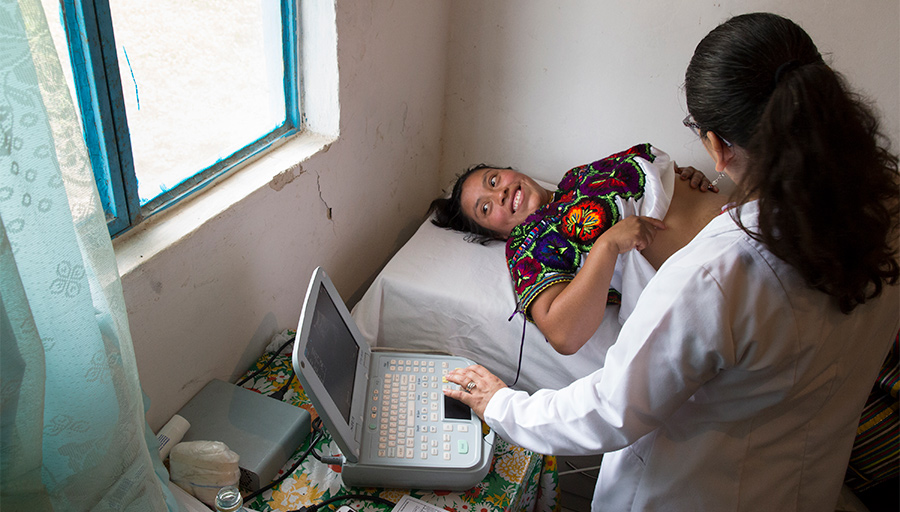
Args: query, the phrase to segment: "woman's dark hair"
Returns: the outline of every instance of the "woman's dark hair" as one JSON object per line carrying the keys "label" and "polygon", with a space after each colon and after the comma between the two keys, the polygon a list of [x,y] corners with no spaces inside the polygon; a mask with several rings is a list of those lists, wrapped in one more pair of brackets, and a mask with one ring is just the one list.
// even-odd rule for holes
{"label": "woman's dark hair", "polygon": [[843,78],[824,62],[811,38],[794,22],[774,14],[756,13],[733,17],[709,33],[697,47],[684,77],[688,110],[704,132],[711,131],[746,151],[748,164],[741,182],[740,202],[756,197],[759,204],[759,233],[742,228],[799,271],[809,285],[836,298],[841,311],[845,313],[880,294],[884,284],[896,284],[900,271],[895,248],[898,206],[898,158],[888,150],[889,145],[871,108],[848,88]]}
{"label": "woman's dark hair", "polygon": [[483,164],[479,164],[469,168],[466,172],[458,176],[449,197],[441,197],[432,201],[428,211],[428,215],[435,214],[432,223],[439,227],[450,229],[470,234],[465,240],[482,244],[495,240],[504,240],[504,237],[493,231],[482,227],[462,211],[461,200],[462,187],[466,180],[475,172],[484,169],[513,169],[509,167],[499,167]]}

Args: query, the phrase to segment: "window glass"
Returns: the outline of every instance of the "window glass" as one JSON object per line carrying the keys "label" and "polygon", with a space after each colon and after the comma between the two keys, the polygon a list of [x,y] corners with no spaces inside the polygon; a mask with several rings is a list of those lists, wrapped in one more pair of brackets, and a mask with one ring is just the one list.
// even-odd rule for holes
{"label": "window glass", "polygon": [[142,205],[277,128],[285,122],[284,81],[280,0],[109,0],[139,196]]}
{"label": "window glass", "polygon": [[297,0],[46,0],[41,0],[52,36],[78,112],[111,235],[116,236],[270,148],[277,139],[295,134],[300,127],[297,28]]}

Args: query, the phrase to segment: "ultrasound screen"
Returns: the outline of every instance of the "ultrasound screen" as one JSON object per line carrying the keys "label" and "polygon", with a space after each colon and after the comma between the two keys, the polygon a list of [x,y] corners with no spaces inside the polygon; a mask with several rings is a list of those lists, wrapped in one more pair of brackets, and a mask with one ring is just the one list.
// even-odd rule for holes
{"label": "ultrasound screen", "polygon": [[320,285],[305,355],[315,372],[346,421],[350,423],[350,413],[359,348],[350,331],[324,287]]}

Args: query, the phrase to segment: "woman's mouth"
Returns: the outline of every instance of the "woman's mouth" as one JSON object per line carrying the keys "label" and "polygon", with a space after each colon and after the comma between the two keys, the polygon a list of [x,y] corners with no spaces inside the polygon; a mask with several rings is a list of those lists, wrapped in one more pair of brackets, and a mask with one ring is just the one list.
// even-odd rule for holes
{"label": "woman's mouth", "polygon": [[522,196],[522,190],[520,189],[518,190],[517,190],[514,196],[512,204],[512,209],[513,213],[517,212]]}

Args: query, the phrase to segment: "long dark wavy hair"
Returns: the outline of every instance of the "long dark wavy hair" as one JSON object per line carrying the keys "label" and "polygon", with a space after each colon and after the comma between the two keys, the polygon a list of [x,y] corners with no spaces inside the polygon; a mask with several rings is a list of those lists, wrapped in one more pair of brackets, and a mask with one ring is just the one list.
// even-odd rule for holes
{"label": "long dark wavy hair", "polygon": [[689,111],[704,133],[709,130],[745,150],[749,161],[739,191],[739,202],[759,198],[759,232],[743,229],[799,271],[809,285],[836,298],[839,309],[845,313],[881,293],[884,284],[895,285],[900,272],[897,259],[898,177],[898,157],[890,152],[888,140],[880,131],[878,119],[863,99],[850,90],[842,76],[827,66],[807,32],[790,20],[767,12],[734,16],[708,34],[697,47],[685,74],[685,92]]}
{"label": "long dark wavy hair", "polygon": [[435,214],[432,223],[436,226],[467,233],[466,241],[483,244],[495,240],[502,241],[506,238],[491,230],[482,227],[462,211],[461,200],[462,187],[465,182],[474,172],[484,169],[514,169],[510,167],[499,167],[481,163],[471,167],[457,177],[449,197],[441,197],[432,201],[428,211],[428,215]]}

